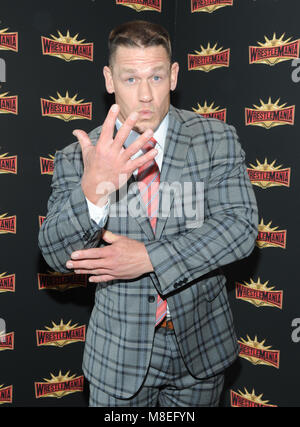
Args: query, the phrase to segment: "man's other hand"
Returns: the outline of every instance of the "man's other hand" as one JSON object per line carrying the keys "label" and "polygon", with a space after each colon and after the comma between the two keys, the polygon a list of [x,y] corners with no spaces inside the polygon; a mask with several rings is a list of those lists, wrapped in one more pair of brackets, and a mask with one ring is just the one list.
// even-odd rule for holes
{"label": "man's other hand", "polygon": [[72,253],[71,258],[66,264],[67,268],[73,269],[76,274],[90,274],[89,282],[104,282],[112,280],[133,279],[138,277],[146,273],[152,272],[153,268],[147,251],[143,243],[130,238],[112,233],[106,230],[103,234],[102,239],[110,245],[103,247],[80,250]]}

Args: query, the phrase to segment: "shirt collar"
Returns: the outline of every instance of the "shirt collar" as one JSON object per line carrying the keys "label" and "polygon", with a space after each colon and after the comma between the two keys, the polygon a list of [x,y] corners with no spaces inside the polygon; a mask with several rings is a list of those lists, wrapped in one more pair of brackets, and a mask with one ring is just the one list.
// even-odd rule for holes
{"label": "shirt collar", "polygon": [[[169,118],[169,113],[167,113],[167,114],[162,121],[159,126],[154,133],[153,138],[157,141],[157,145],[162,151],[164,148],[164,146],[167,132],[168,128]],[[140,134],[133,130],[132,130],[124,143],[124,146],[127,147],[137,139],[140,135]],[[120,120],[117,117],[116,126],[117,130],[119,130],[122,124]]]}

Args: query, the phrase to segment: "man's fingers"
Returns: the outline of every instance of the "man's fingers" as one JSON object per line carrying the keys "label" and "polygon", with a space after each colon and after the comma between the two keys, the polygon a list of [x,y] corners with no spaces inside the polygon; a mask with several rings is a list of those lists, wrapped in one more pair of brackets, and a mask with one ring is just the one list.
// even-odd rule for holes
{"label": "man's fingers", "polygon": [[71,254],[71,259],[75,261],[76,260],[91,259],[104,258],[109,256],[110,248],[108,245],[107,247],[99,248],[93,248],[76,251]]}
{"label": "man's fingers", "polygon": [[101,132],[97,145],[103,143],[107,142],[111,143],[111,142],[113,138],[115,123],[120,109],[118,105],[117,104],[113,104],[110,109],[103,124]]}
{"label": "man's fingers", "polygon": [[128,160],[140,150],[141,150],[145,143],[149,141],[149,140],[153,135],[153,131],[150,129],[148,129],[133,142],[130,146],[126,148],[122,155],[126,160]]}
{"label": "man's fingers", "polygon": [[113,233],[108,230],[105,230],[102,236],[102,238],[105,242],[109,243],[113,243],[117,241],[122,236]]}
{"label": "man's fingers", "polygon": [[77,138],[82,150],[83,153],[84,149],[92,145],[90,139],[88,135],[85,131],[77,129],[73,131],[73,135]]}
{"label": "man's fingers", "polygon": [[133,171],[139,168],[145,164],[149,161],[154,159],[158,152],[156,149],[152,149],[143,155],[138,157],[137,159],[131,160],[130,169]]}
{"label": "man's fingers", "polygon": [[112,268],[110,266],[110,260],[108,259],[92,259],[76,260],[76,261],[72,259],[66,263],[67,268],[70,268],[75,270],[76,271],[81,270],[81,271],[85,270],[86,274],[87,273],[92,270],[101,269],[105,269],[107,273],[111,273]]}
{"label": "man's fingers", "polygon": [[108,275],[112,275],[112,270],[107,269],[103,268],[85,268],[81,267],[83,268],[76,268],[74,271],[75,274],[79,274],[94,275],[101,275],[105,274]]}
{"label": "man's fingers", "polygon": [[117,133],[114,139],[114,144],[120,145],[119,146],[120,149],[124,143],[132,130],[138,119],[139,115],[137,112],[132,112],[125,121]]}
{"label": "man's fingers", "polygon": [[104,282],[105,282],[117,279],[116,278],[116,277],[108,275],[102,275],[98,276],[92,276],[89,278],[89,282],[93,283]]}

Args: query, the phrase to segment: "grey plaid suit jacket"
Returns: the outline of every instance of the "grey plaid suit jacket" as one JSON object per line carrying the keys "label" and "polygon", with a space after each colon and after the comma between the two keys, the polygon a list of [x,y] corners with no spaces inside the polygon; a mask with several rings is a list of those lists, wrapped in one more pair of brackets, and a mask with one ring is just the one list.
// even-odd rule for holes
{"label": "grey plaid suit jacket", "polygon": [[[130,398],[141,386],[149,364],[153,340],[157,293],[167,299],[181,353],[186,365],[193,376],[203,378],[214,375],[222,371],[234,361],[238,354],[238,347],[221,267],[247,256],[252,252],[257,234],[257,206],[253,190],[244,163],[244,153],[240,145],[234,128],[215,119],[206,119],[195,113],[171,108],[160,181],[174,188],[191,182],[190,199],[197,196],[196,182],[202,183],[204,207],[204,221],[190,217],[180,208],[185,207],[179,192],[171,191],[166,201],[160,193],[160,206],[155,237],[145,212],[137,216],[136,209],[143,210],[138,190],[133,177],[128,181],[129,192],[119,191],[111,205],[111,210],[105,228],[113,232],[141,241],[145,244],[155,271],[133,280],[114,281],[98,284],[95,293],[95,303],[91,316],[87,333],[83,362],[83,370],[87,378],[105,392],[119,398]],[[105,244],[101,239],[101,229],[89,216],[87,205],[80,183],[83,170],[80,144],[76,142],[56,153],[51,195],[49,199],[47,216],[40,230],[39,245],[45,259],[52,268],[61,272],[67,272],[65,264],[74,250],[95,247]],[[90,133],[91,140],[96,143],[102,127],[98,127]]]}

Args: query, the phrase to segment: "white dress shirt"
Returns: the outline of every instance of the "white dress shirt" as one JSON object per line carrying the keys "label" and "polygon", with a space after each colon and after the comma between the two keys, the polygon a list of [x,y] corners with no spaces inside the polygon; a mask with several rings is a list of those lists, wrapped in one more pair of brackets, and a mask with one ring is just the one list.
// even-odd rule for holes
{"label": "white dress shirt", "polygon": [[[157,164],[161,173],[163,158],[164,148],[168,126],[169,120],[169,114],[167,114],[160,124],[156,131],[154,133],[153,137],[157,142],[155,147],[158,152],[155,158]],[[109,202],[103,207],[99,207],[91,202],[86,198],[90,216],[90,218],[96,222],[100,227],[104,227],[108,217],[109,213]],[[129,135],[124,144],[126,148],[137,139],[141,135],[136,132],[132,130]],[[117,118],[116,125],[117,131],[123,125]],[[131,158],[134,159],[138,157],[144,153],[140,150]],[[170,317],[169,309],[167,306],[167,317]],[[134,176],[136,176],[138,172],[137,168],[133,173]]]}

